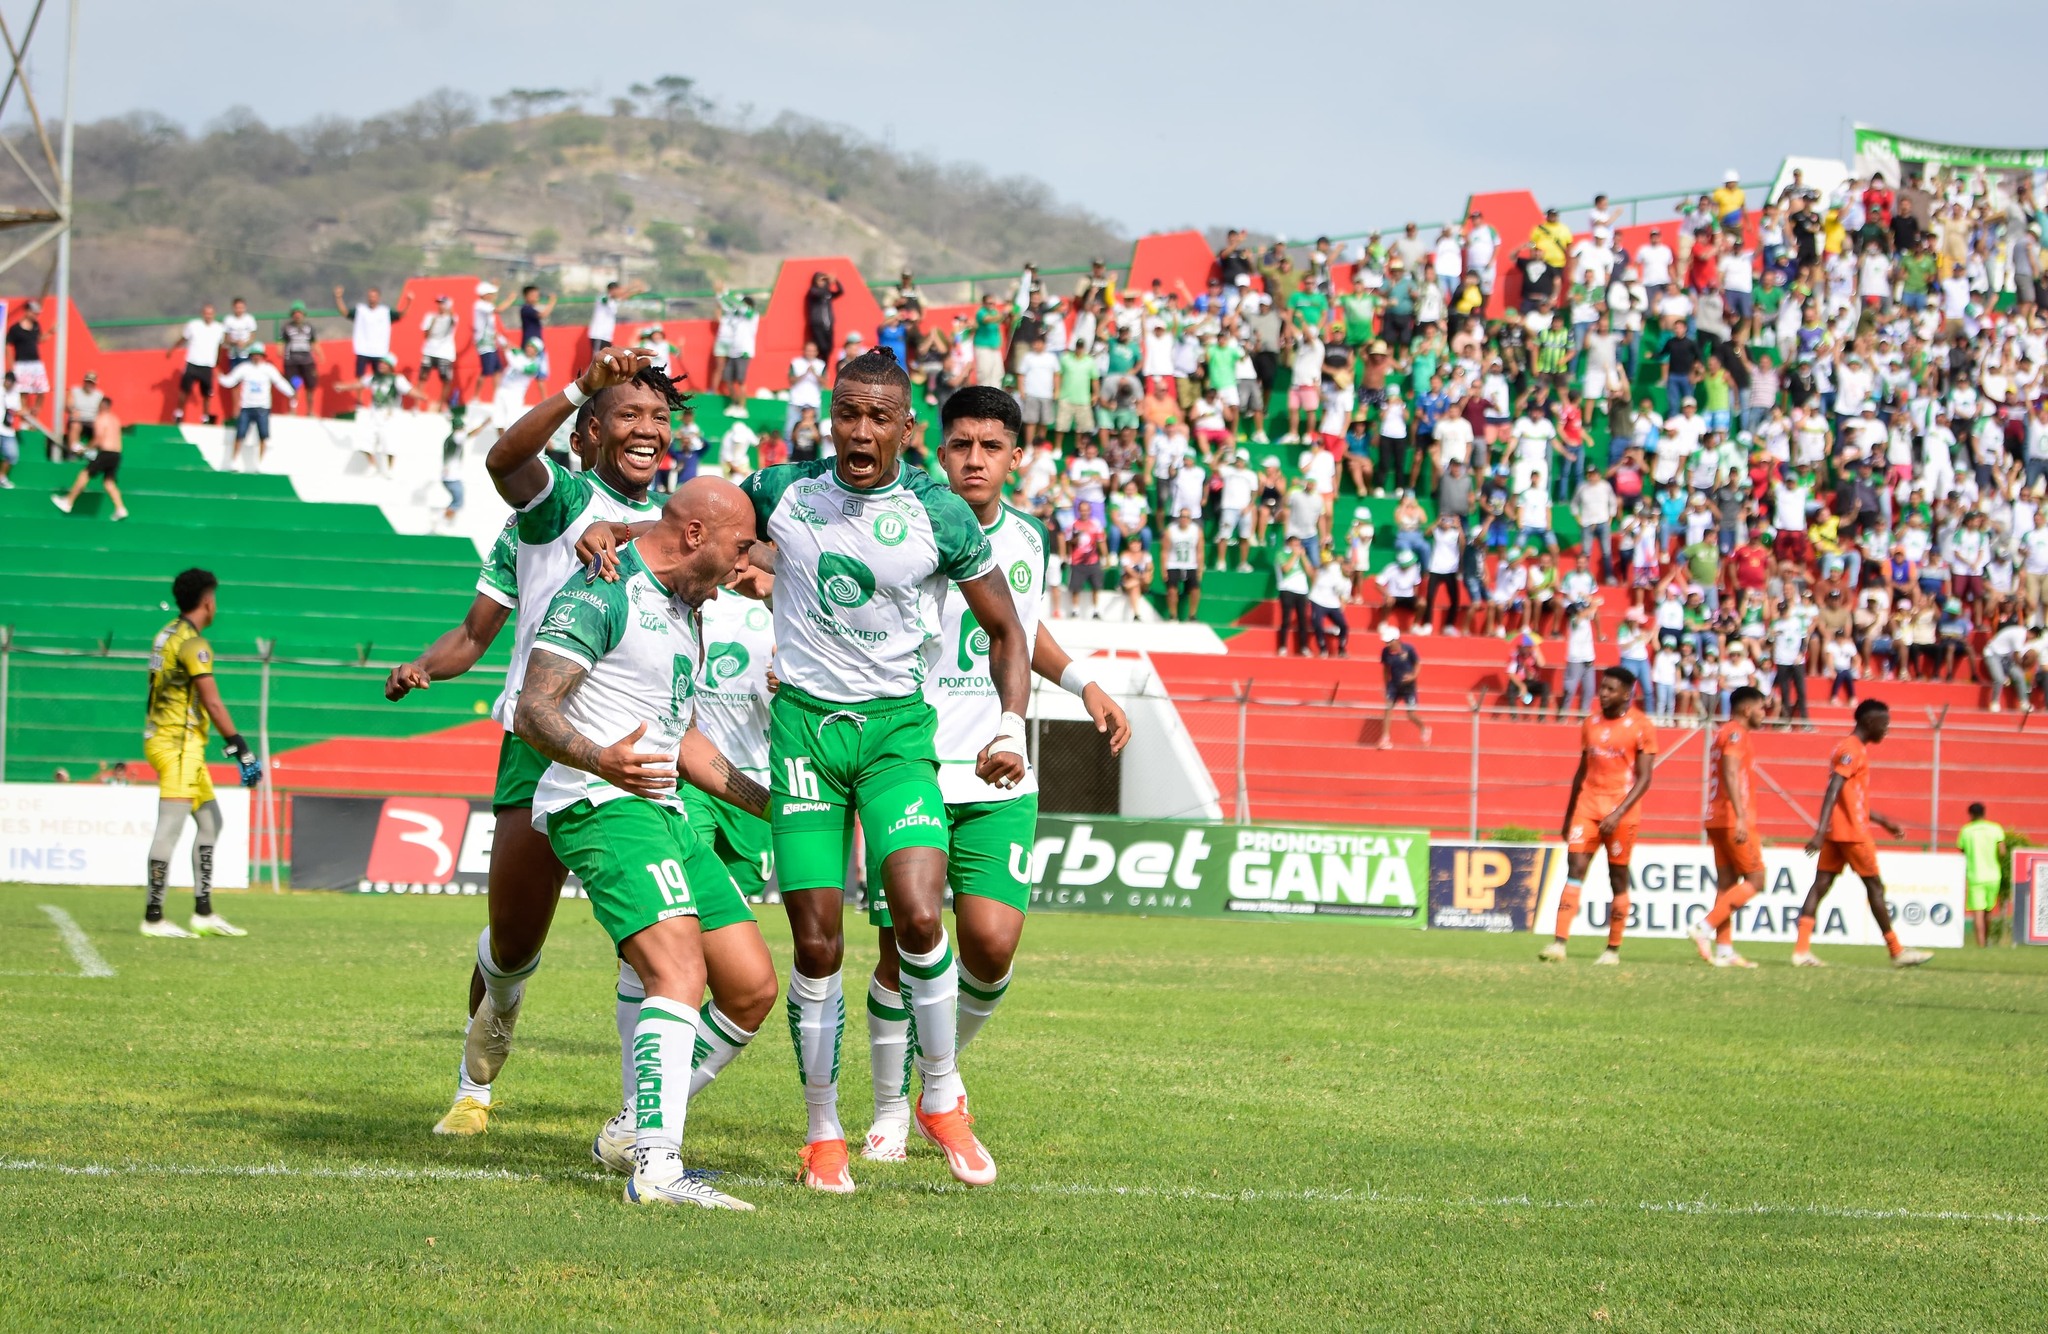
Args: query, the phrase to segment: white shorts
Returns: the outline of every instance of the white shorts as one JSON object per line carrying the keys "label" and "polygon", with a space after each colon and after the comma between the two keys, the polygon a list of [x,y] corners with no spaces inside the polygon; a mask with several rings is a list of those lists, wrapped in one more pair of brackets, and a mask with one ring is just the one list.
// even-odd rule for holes
{"label": "white shorts", "polygon": [[1222,509],[1220,516],[1220,521],[1216,533],[1217,541],[1225,541],[1233,538],[1248,539],[1252,537],[1253,520],[1250,509]]}
{"label": "white shorts", "polygon": [[1234,381],[1217,389],[1217,402],[1222,406],[1234,408],[1240,406],[1240,399],[1236,382]]}
{"label": "white shorts", "polygon": [[44,362],[38,361],[17,361],[12,368],[17,380],[16,391],[22,394],[35,395],[50,393],[50,384]]}

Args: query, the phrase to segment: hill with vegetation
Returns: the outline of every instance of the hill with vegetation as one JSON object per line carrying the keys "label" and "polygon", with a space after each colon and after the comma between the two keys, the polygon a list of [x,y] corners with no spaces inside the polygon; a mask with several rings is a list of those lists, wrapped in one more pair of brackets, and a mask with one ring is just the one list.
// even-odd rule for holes
{"label": "hill with vegetation", "polygon": [[[783,254],[850,254],[871,279],[891,278],[902,265],[933,275],[1078,261],[1128,245],[1111,223],[1056,200],[1044,184],[898,152],[847,130],[786,114],[759,126],[698,96],[687,78],[671,77],[637,86],[598,115],[561,89],[516,89],[485,106],[445,89],[389,114],[358,121],[326,116],[295,127],[271,127],[246,110],[232,111],[196,134],[155,113],[138,112],[77,127],[74,287],[89,318],[173,315],[242,294],[260,311],[303,298],[316,305],[335,284],[393,286],[409,274],[462,272],[516,280],[535,273],[550,289],[575,294],[622,275],[662,292],[769,283]],[[13,275],[15,291],[37,285],[35,264]]]}

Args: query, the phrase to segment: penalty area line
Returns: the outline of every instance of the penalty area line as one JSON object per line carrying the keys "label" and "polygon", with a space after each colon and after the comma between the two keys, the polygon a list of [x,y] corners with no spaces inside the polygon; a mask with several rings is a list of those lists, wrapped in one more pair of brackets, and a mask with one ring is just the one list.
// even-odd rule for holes
{"label": "penalty area line", "polygon": [[98,952],[84,931],[68,913],[56,905],[42,904],[40,909],[51,919],[70,954],[79,967],[79,976],[91,978],[114,977],[115,971]]}
{"label": "penalty area line", "polygon": [[[1297,1203],[1385,1209],[1460,1209],[1510,1211],[1636,1213],[1700,1217],[1805,1217],[1851,1221],[1888,1221],[2036,1226],[2048,1223],[2048,1214],[2004,1211],[1929,1210],[1814,1204],[1732,1203],[1704,1200],[1639,1201],[1545,1200],[1529,1196],[1433,1196],[1388,1194],[1369,1189],[1219,1190],[1188,1188],[1047,1183],[1001,1183],[973,1188],[950,1182],[861,1182],[862,1192],[910,1194],[1011,1194],[1072,1198],[1120,1198],[1223,1204]],[[498,1168],[373,1166],[369,1165],[297,1167],[283,1164],[71,1164],[12,1158],[0,1160],[0,1172],[98,1178],[147,1177],[453,1182],[621,1181],[616,1174],[572,1169],[549,1172],[524,1172]],[[803,1189],[791,1180],[705,1172],[724,1186],[751,1191],[793,1191]]]}

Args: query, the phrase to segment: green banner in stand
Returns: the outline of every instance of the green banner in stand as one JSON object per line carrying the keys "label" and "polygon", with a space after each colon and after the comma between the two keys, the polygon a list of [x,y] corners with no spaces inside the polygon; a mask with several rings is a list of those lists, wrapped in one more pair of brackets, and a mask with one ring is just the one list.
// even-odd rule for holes
{"label": "green banner in stand", "polygon": [[1946,165],[1977,166],[2001,170],[2041,169],[2048,166],[2048,148],[2001,148],[1957,145],[1924,140],[1859,126],[1855,130],[1855,151],[1859,161],[1869,159],[1881,161],[1888,157],[1892,162],[1929,162]]}
{"label": "green banner in stand", "polygon": [[1204,918],[1304,916],[1347,917],[1407,927],[1424,926],[1429,867],[1427,830],[1310,825],[1236,824],[1041,815],[1029,864],[1033,910]]}

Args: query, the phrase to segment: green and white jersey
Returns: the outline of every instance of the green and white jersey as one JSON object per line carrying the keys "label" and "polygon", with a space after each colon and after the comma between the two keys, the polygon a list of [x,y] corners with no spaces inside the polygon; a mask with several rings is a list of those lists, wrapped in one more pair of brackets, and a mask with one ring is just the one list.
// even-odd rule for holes
{"label": "green and white jersey", "polygon": [[[550,598],[533,644],[534,651],[556,654],[586,669],[586,676],[564,703],[563,715],[576,731],[600,747],[613,745],[645,721],[649,726],[637,749],[673,753],[693,720],[697,673],[704,659],[697,610],[683,603],[655,578],[641,559],[635,542],[619,550],[617,583],[572,581]],[[587,799],[594,806],[631,795],[595,775],[556,762],[539,778],[534,803],[536,813],[551,813]],[[673,792],[658,803],[682,811],[681,797]]]}
{"label": "green and white jersey", "polygon": [[476,583],[476,592],[506,608],[516,608],[518,603],[518,581],[517,566],[518,544],[516,531],[517,515],[509,519],[498,535],[485,559]]}
{"label": "green and white jersey", "polygon": [[[999,789],[975,776],[976,758],[995,736],[1002,709],[989,668],[989,639],[962,597],[954,594],[943,608],[939,663],[924,684],[924,694],[937,713],[936,741],[941,795],[948,805],[1011,800],[1037,791],[1036,774],[1030,768],[1017,788]],[[1010,589],[1027,644],[1034,642],[1044,606],[1049,538],[1040,520],[1004,503],[995,523],[983,529],[995,560]]]}
{"label": "green and white jersey", "polygon": [[753,502],[760,533],[779,549],[774,607],[775,669],[781,680],[820,700],[850,704],[914,696],[928,676],[950,584],[978,578],[994,567],[989,546],[970,507],[928,474],[909,463],[899,463],[898,477],[887,486],[863,492],[843,486],[830,458],[759,469],[741,484]]}
{"label": "green and white jersey", "polygon": [[660,506],[652,500],[633,501],[606,484],[593,472],[570,472],[543,456],[550,477],[544,489],[516,514],[517,555],[515,584],[530,594],[519,606],[513,651],[503,688],[491,715],[507,732],[513,730],[516,707],[528,656],[552,597],[580,568],[575,545],[590,524],[599,520],[628,523],[656,518]]}
{"label": "green and white jersey", "polygon": [[733,765],[764,785],[768,784],[770,701],[768,671],[774,648],[772,614],[766,604],[723,590],[699,610],[705,663],[698,675],[696,698],[698,726]]}

